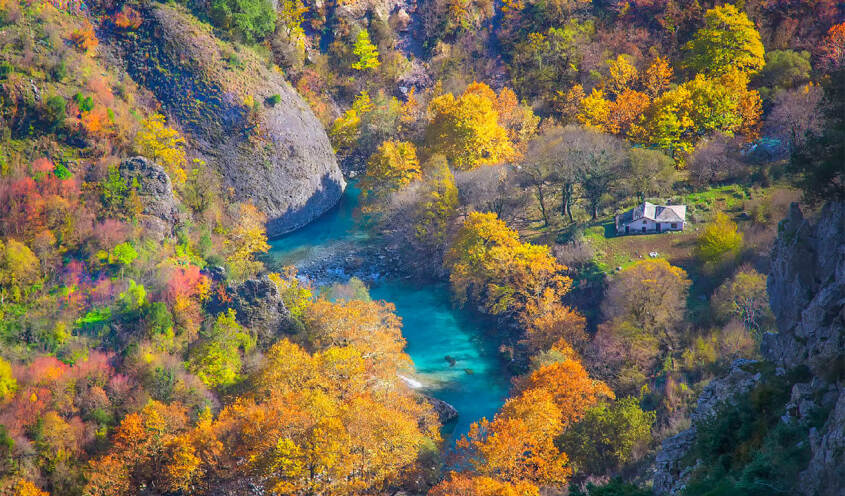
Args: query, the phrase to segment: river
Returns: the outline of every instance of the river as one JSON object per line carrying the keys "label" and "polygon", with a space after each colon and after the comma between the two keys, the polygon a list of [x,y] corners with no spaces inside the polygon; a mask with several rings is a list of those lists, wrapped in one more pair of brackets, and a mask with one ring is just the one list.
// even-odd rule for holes
{"label": "river", "polygon": [[[484,417],[490,419],[501,406],[508,395],[509,375],[497,352],[495,341],[485,336],[484,321],[453,307],[447,286],[442,284],[417,285],[404,280],[386,280],[375,277],[369,286],[372,298],[392,302],[403,323],[403,334],[407,342],[406,350],[414,362],[416,371],[408,381],[427,394],[447,402],[458,410],[459,418],[443,428],[444,438],[451,442],[468,431],[470,424]],[[312,223],[299,230],[272,241],[269,254],[275,261],[300,267],[307,267],[338,251],[345,252],[368,239],[367,233],[359,225],[360,219],[355,216],[359,191],[354,184],[349,184],[337,206]]]}

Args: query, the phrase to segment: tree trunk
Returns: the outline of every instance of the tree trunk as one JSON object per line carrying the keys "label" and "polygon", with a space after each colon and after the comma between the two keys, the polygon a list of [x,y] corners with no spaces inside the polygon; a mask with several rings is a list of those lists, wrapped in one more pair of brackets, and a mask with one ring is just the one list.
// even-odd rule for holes
{"label": "tree trunk", "polygon": [[571,210],[572,196],[572,185],[569,183],[564,183],[561,188],[561,215],[569,217],[570,222],[574,222],[573,217]]}
{"label": "tree trunk", "polygon": [[543,192],[542,185],[538,183],[537,186],[537,196],[541,212],[542,218],[543,216],[544,227],[547,227],[549,225],[548,218],[545,205],[544,193]]}

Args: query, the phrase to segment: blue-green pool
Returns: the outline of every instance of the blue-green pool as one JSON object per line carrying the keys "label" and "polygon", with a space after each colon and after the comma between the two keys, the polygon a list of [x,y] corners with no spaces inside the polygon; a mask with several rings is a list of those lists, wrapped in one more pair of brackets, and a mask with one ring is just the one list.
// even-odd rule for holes
{"label": "blue-green pool", "polygon": [[[463,311],[454,308],[451,302],[448,287],[442,284],[417,286],[405,281],[384,280],[373,284],[370,289],[372,298],[393,302],[403,322],[403,334],[407,341],[406,350],[415,363],[416,371],[410,382],[419,382],[421,391],[454,405],[459,413],[458,419],[444,428],[444,438],[450,441],[467,432],[470,424],[484,417],[491,418],[505,401],[509,386],[509,375],[497,352],[497,345],[482,321]],[[362,242],[368,237],[360,227],[355,212],[359,192],[352,183],[347,189],[337,206],[303,229],[271,241],[271,256],[287,265],[300,265],[317,257],[324,251],[342,249],[345,244]]]}

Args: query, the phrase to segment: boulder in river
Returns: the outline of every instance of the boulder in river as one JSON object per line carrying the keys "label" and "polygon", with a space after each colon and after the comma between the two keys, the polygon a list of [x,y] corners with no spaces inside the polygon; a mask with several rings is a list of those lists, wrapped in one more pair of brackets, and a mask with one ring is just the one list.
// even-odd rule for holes
{"label": "boulder in river", "polygon": [[456,419],[459,415],[458,411],[450,404],[442,400],[429,396],[425,395],[425,399],[431,404],[438,416],[441,424],[445,424]]}

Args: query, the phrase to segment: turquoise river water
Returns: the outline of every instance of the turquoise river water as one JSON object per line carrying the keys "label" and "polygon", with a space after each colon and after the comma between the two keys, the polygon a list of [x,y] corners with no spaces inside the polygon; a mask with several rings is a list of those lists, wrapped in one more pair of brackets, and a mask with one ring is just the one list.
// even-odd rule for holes
{"label": "turquoise river water", "polygon": [[[471,423],[484,417],[491,418],[503,403],[508,393],[509,377],[505,367],[498,356],[495,343],[486,336],[483,322],[460,310],[453,308],[447,286],[440,284],[418,286],[406,281],[380,280],[369,286],[372,298],[392,302],[403,322],[403,334],[407,341],[406,350],[413,360],[416,371],[405,379],[423,392],[453,405],[459,412],[458,419],[444,427],[444,437],[451,441],[467,431]],[[365,241],[368,235],[360,228],[355,213],[359,191],[351,184],[337,206],[312,223],[300,230],[272,241],[270,255],[285,264],[298,265],[349,245]]]}

